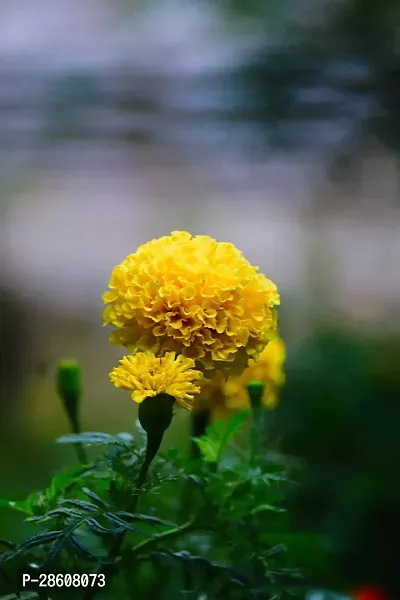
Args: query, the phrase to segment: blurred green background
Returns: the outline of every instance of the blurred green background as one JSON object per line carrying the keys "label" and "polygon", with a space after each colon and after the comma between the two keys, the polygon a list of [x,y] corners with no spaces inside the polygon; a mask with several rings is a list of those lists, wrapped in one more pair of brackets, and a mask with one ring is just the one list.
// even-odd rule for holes
{"label": "blurred green background", "polygon": [[[36,0],[29,5],[15,0],[0,5],[1,73],[0,106],[0,419],[1,436],[0,494],[13,499],[46,484],[52,473],[73,459],[73,454],[52,444],[54,438],[65,432],[66,422],[54,390],[54,371],[59,358],[76,358],[82,363],[85,389],[83,420],[85,429],[116,432],[133,426],[136,413],[128,398],[110,387],[107,375],[122,353],[107,344],[108,333],[101,328],[102,295],[113,266],[146,240],[181,228],[233,242],[279,286],[282,295],[281,332],[289,348],[287,384],[271,424],[284,449],[307,461],[301,489],[290,501],[299,528],[321,532],[332,557],[332,573],[350,583],[391,580],[399,535],[399,313],[400,208],[399,203],[400,97],[400,8],[395,0],[271,1],[254,0],[145,2],[98,0],[85,1]],[[5,512],[0,515],[0,537],[23,535],[19,520]],[[168,433],[166,444],[190,445],[177,431],[190,426],[182,414]]]}

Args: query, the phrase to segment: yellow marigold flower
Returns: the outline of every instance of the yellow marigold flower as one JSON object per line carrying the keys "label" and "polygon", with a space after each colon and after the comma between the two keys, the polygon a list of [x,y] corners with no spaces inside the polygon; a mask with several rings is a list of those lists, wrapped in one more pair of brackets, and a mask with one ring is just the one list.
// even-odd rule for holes
{"label": "yellow marigold flower", "polygon": [[179,232],[153,240],[141,246],[113,270],[108,291],[102,296],[106,306],[103,316],[104,325],[112,325],[117,328],[112,334],[110,340],[112,344],[125,346],[132,352],[149,350],[159,357],[169,351],[194,359],[201,370],[228,369],[240,374],[247,365],[249,358],[257,358],[268,342],[276,335],[277,321],[276,308],[280,302],[277,286],[248,262],[233,244],[217,241],[205,235],[193,236],[186,232]]}
{"label": "yellow marigold flower", "polygon": [[261,381],[265,383],[265,388],[262,400],[262,405],[267,408],[274,408],[278,401],[278,392],[285,380],[284,370],[283,370],[286,357],[286,352],[285,345],[282,339],[277,337],[269,342],[257,361],[250,361],[249,366],[240,377],[233,377],[227,380],[224,384],[224,392],[227,408],[235,410],[239,410],[250,407],[249,398],[246,386],[251,381]]}
{"label": "yellow marigold flower", "polygon": [[223,420],[224,412],[227,417],[229,412],[250,408],[250,401],[246,385],[251,381],[261,381],[265,383],[265,388],[262,403],[265,408],[274,408],[278,401],[279,389],[285,381],[284,366],[286,355],[285,344],[281,338],[277,337],[271,340],[261,354],[258,361],[251,360],[248,367],[241,376],[230,377],[226,380],[220,372],[212,380],[202,380],[200,384],[201,392],[195,401],[194,408],[197,412],[206,409],[211,410],[213,419]]}
{"label": "yellow marigold flower", "polygon": [[148,352],[139,352],[134,355],[124,356],[120,361],[120,365],[114,368],[110,375],[110,379],[114,386],[132,391],[132,398],[135,402],[140,403],[147,398],[156,396],[163,393],[174,397],[178,403],[188,410],[192,409],[193,396],[201,391],[193,382],[202,378],[202,373],[194,369],[195,362],[191,359],[180,356],[176,357],[175,352],[169,352],[163,357],[156,357]]}

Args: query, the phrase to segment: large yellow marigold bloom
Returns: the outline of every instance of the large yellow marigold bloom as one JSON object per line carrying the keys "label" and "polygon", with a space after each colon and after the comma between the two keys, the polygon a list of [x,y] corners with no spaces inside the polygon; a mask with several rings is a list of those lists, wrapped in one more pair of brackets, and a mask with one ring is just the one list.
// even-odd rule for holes
{"label": "large yellow marigold bloom", "polygon": [[281,338],[275,337],[266,347],[261,354],[258,361],[251,360],[248,367],[241,376],[229,377],[226,381],[222,373],[218,373],[213,379],[200,381],[201,393],[195,400],[194,407],[197,412],[206,409],[211,411],[213,419],[223,420],[232,411],[250,408],[250,401],[246,385],[251,381],[264,381],[265,387],[262,402],[263,406],[271,409],[275,407],[278,401],[279,393],[279,388],[283,385],[285,380],[284,367],[286,356],[285,344]]}
{"label": "large yellow marigold bloom", "polygon": [[148,397],[152,397],[165,393],[175,398],[178,403],[188,410],[191,410],[194,395],[200,392],[200,388],[193,382],[202,378],[202,373],[194,369],[195,364],[193,360],[182,356],[176,357],[175,353],[169,352],[163,357],[156,357],[152,354],[147,352],[139,352],[134,355],[125,356],[120,361],[120,365],[114,368],[110,375],[110,379],[114,386],[132,391],[131,398],[139,404]]}
{"label": "large yellow marigold bloom", "polygon": [[277,322],[276,308],[280,301],[277,286],[247,261],[236,247],[230,243],[218,242],[207,236],[192,236],[186,232],[174,232],[168,236],[153,240],[141,246],[113,270],[108,291],[102,296],[106,306],[103,316],[104,325],[112,325],[117,328],[112,334],[110,340],[113,344],[126,346],[130,351],[149,350],[159,357],[171,350],[193,359],[202,370],[235,369],[239,374],[248,363],[249,358],[257,358],[268,342],[276,334]]}

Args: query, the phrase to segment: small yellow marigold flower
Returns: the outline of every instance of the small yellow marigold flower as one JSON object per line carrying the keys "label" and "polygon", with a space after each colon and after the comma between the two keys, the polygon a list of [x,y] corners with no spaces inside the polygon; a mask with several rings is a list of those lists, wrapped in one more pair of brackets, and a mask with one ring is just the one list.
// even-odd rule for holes
{"label": "small yellow marigold flower", "polygon": [[148,352],[139,352],[134,355],[124,356],[120,361],[120,365],[114,368],[110,375],[110,379],[114,386],[132,391],[131,397],[135,402],[140,403],[147,398],[156,396],[160,394],[167,394],[175,398],[178,403],[188,410],[191,410],[194,395],[200,392],[200,388],[192,382],[201,379],[202,373],[194,369],[195,364],[194,360],[180,356],[176,357],[175,352],[169,352],[163,357],[157,357]]}
{"label": "small yellow marigold flower", "polygon": [[252,381],[259,381],[265,383],[265,387],[261,405],[271,409],[275,407],[278,401],[279,389],[285,381],[284,366],[286,355],[285,344],[281,338],[277,337],[271,340],[261,354],[258,361],[251,360],[248,367],[241,376],[224,378],[222,373],[218,373],[213,379],[200,381],[201,392],[194,405],[196,411],[211,409],[214,418],[222,419],[223,413],[227,414],[231,411],[241,410],[250,408],[250,400],[247,388],[247,384]]}
{"label": "small yellow marigold flower", "polygon": [[201,370],[227,369],[239,373],[247,366],[249,358],[257,358],[268,342],[276,335],[277,323],[276,308],[280,302],[277,286],[248,262],[233,244],[217,241],[205,235],[193,236],[186,232],[179,232],[153,240],[141,246],[113,270],[108,291],[102,296],[106,306],[103,316],[104,325],[112,325],[117,328],[110,337],[111,344],[126,346],[130,351],[151,351],[159,357],[169,351],[194,359]]}

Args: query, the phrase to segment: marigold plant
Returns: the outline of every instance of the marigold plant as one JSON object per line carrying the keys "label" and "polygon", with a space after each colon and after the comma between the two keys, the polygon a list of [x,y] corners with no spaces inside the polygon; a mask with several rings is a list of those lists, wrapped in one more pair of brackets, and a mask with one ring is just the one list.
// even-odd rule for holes
{"label": "marigold plant", "polygon": [[[80,464],[55,475],[47,489],[29,494],[25,500],[0,499],[0,506],[21,513],[40,530],[19,544],[0,539],[0,597],[5,599],[25,597],[39,600],[43,596],[41,587],[51,587],[51,600],[78,600],[193,597],[243,599],[300,597],[299,572],[282,542],[290,534],[284,501],[291,484],[287,474],[290,464],[278,452],[271,463],[270,450],[263,447],[261,398],[266,380],[281,385],[284,344],[271,339],[276,335],[276,310],[280,300],[276,286],[250,264],[232,244],[220,243],[208,237],[177,232],[144,245],[114,269],[105,299],[104,323],[115,326],[111,341],[130,349],[109,375],[113,386],[127,390],[138,405],[135,433],[81,432],[80,411],[84,391],[79,363],[62,360],[57,369],[56,386],[72,431],[57,442],[74,446]],[[165,433],[173,422],[175,403],[191,411],[204,377],[218,370],[219,376],[209,383],[214,392],[239,396],[234,408],[244,405],[251,410],[237,411],[227,423],[215,422],[190,439],[198,451],[187,457],[176,449],[161,449]],[[246,383],[255,376],[263,380],[248,386],[249,401],[242,400]],[[248,364],[246,372],[225,382],[228,373],[241,373]],[[278,539],[270,539],[270,530],[279,532]]]}
{"label": "marigold plant", "polygon": [[248,364],[250,358],[256,359],[276,333],[277,325],[276,309],[280,302],[277,286],[247,261],[239,250],[231,243],[219,242],[206,235],[191,236],[188,232],[175,231],[171,235],[155,239],[141,246],[113,270],[108,289],[102,297],[106,305],[103,315],[104,325],[111,325],[116,328],[111,335],[110,340],[112,344],[126,346],[131,352],[150,351],[159,357],[171,351],[195,360],[197,367],[204,371],[220,370],[240,373]]}

